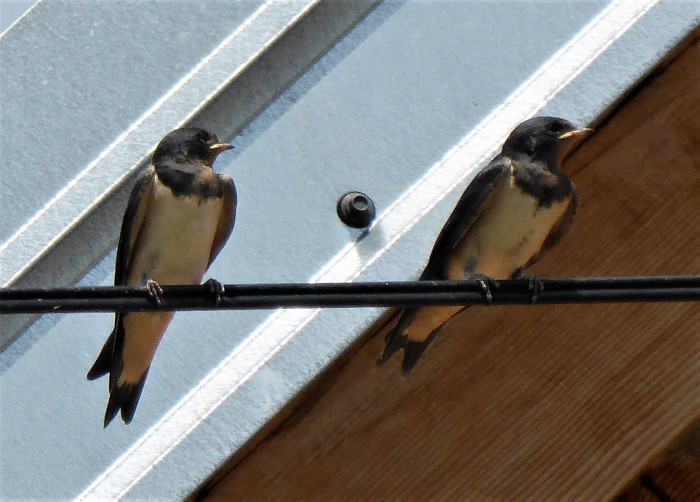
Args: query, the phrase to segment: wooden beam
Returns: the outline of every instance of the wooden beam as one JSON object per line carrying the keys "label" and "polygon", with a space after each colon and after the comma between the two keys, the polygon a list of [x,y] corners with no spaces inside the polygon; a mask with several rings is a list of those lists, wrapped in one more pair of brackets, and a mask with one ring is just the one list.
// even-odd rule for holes
{"label": "wooden beam", "polygon": [[[610,500],[635,480],[655,458],[700,417],[700,307],[690,304],[588,305],[470,308],[448,324],[408,379],[400,377],[399,358],[378,369],[374,364],[382,348],[383,329],[377,333],[307,399],[306,403],[208,492],[207,500]],[[700,272],[700,43],[696,41],[618,111],[565,164],[579,188],[582,202],[571,235],[532,269],[541,276],[654,275]]]}

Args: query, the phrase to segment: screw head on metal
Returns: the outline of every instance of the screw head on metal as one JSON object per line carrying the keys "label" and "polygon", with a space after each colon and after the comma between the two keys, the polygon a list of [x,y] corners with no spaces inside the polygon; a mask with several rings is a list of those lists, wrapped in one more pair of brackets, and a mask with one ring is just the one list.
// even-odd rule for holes
{"label": "screw head on metal", "polygon": [[352,191],[345,194],[338,200],[337,207],[337,213],[341,221],[349,227],[361,229],[369,226],[374,219],[376,214],[375,205],[369,196],[361,192]]}

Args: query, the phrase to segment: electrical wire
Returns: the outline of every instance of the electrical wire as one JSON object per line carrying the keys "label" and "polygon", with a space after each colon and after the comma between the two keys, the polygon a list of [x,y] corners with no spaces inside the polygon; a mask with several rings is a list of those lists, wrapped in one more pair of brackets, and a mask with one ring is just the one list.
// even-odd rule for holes
{"label": "electrical wire", "polygon": [[72,288],[0,289],[0,314],[66,312],[109,312],[238,309],[389,307],[476,305],[658,302],[700,301],[700,276],[661,276],[657,277],[608,277],[553,279],[531,278],[495,281],[436,281],[274,284],[233,284],[224,286],[224,291],[218,299],[209,285],[163,286],[163,303],[159,307],[144,288],[122,287],[86,287]]}

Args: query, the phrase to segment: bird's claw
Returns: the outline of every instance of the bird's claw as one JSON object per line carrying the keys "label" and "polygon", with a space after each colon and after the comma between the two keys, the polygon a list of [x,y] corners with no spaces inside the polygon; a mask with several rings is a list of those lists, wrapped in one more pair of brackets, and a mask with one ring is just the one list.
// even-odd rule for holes
{"label": "bird's claw", "polygon": [[485,301],[489,304],[493,301],[492,295],[489,287],[485,280],[480,280],[479,282],[482,289],[482,292],[484,296]]}
{"label": "bird's claw", "polygon": [[221,303],[225,289],[224,285],[220,282],[212,278],[205,282],[214,298],[214,303],[217,307]]}
{"label": "bird's claw", "polygon": [[163,291],[160,285],[156,281],[149,279],[146,283],[146,290],[149,298],[158,308],[162,307],[164,300],[163,295]]}
{"label": "bird's claw", "polygon": [[534,275],[530,275],[528,278],[528,289],[531,293],[531,303],[536,303],[538,299],[540,292],[544,290],[544,285],[542,281],[538,276]]}
{"label": "bird's claw", "polygon": [[492,303],[493,299],[491,291],[491,287],[497,289],[500,287],[500,283],[496,280],[486,276],[479,276],[475,279],[477,279],[481,287],[485,302],[488,304]]}

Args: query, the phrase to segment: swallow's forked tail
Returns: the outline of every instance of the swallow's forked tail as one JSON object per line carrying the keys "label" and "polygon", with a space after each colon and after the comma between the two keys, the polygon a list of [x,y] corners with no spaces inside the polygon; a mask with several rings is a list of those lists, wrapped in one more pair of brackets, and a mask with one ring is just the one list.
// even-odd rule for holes
{"label": "swallow's forked tail", "polygon": [[394,328],[385,336],[385,347],[383,352],[377,363],[379,365],[383,364],[387,361],[397,352],[402,348],[404,352],[404,357],[402,363],[402,372],[405,376],[410,373],[434,338],[439,328],[430,334],[426,340],[420,341],[409,340],[404,334],[405,330],[415,318],[418,313],[418,308],[405,309],[401,312],[399,320]]}
{"label": "swallow's forked tail", "polygon": [[121,409],[121,417],[125,424],[129,424],[132,420],[141,395],[150,366],[148,367],[137,382],[119,382],[119,378],[114,378],[114,382],[110,387],[110,394],[104,418],[104,427],[107,427]]}
{"label": "swallow's forked tail", "polygon": [[386,362],[397,352],[403,348],[404,354],[402,365],[402,373],[407,376],[416,365],[422,355],[434,339],[446,321],[456,313],[455,311],[448,311],[443,321],[438,324],[429,334],[425,340],[416,341],[410,339],[404,334],[409,325],[415,321],[422,311],[418,308],[410,308],[402,311],[399,320],[394,328],[385,336],[385,347],[383,352],[377,363],[380,365]]}
{"label": "swallow's forked tail", "polygon": [[434,339],[441,327],[439,327],[432,332],[431,332],[427,339],[418,342],[406,339],[404,346],[404,357],[402,363],[402,373],[407,376],[413,369],[424,352]]}
{"label": "swallow's forked tail", "polygon": [[148,372],[147,368],[138,381],[134,382],[119,382],[123,364],[120,356],[115,357],[115,328],[106,341],[95,362],[87,374],[88,380],[95,380],[109,373],[109,390],[110,394],[104,419],[104,427],[108,426],[121,409],[121,417],[126,424],[130,423],[133,418]]}

